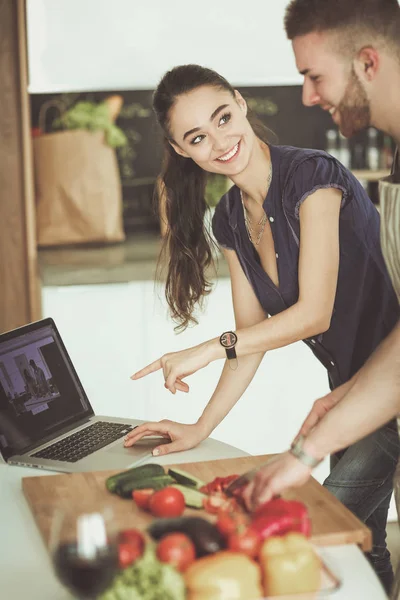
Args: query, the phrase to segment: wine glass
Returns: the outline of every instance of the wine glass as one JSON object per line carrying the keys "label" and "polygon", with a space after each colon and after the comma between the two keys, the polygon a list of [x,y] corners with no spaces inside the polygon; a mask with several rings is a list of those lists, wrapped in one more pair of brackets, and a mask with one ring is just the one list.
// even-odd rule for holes
{"label": "wine glass", "polygon": [[111,583],[118,569],[118,554],[117,539],[113,525],[111,508],[96,512],[82,512],[78,514],[61,509],[57,509],[54,514],[51,525],[49,546],[56,575],[62,584],[68,588],[76,598],[83,600],[93,600],[106,590]]}

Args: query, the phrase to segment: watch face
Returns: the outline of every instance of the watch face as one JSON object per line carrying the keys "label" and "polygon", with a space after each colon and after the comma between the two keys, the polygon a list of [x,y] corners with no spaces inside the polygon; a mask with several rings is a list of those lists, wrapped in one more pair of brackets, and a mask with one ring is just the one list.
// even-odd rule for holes
{"label": "watch face", "polygon": [[233,347],[236,343],[237,341],[237,337],[235,333],[230,331],[226,332],[221,335],[220,340],[221,345],[227,348]]}

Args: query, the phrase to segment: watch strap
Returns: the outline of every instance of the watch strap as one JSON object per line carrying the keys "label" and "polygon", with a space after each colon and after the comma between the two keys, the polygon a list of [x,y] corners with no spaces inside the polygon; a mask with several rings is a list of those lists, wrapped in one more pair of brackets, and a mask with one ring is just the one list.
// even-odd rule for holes
{"label": "watch strap", "polygon": [[231,360],[237,358],[235,347],[234,346],[230,348],[225,348],[227,359]]}
{"label": "watch strap", "polygon": [[301,435],[291,444],[290,453],[298,459],[301,463],[310,468],[314,468],[320,463],[322,459],[315,458],[303,450],[303,445],[305,441],[305,436]]}

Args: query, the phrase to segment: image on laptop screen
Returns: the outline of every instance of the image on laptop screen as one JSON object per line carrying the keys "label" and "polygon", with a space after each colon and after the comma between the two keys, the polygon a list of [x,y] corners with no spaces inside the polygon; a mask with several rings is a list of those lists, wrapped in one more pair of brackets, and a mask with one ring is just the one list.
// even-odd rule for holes
{"label": "image on laptop screen", "polygon": [[33,445],[61,430],[68,425],[88,415],[92,415],[93,411],[83,390],[79,384],[66,356],[65,351],[52,325],[49,323],[41,327],[22,333],[0,342],[0,448],[5,459],[14,454],[21,454]]}

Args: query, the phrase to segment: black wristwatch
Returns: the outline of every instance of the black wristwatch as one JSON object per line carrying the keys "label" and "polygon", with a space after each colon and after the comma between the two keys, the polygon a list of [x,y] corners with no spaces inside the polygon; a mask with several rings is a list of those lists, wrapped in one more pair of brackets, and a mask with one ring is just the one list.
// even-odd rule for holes
{"label": "black wristwatch", "polygon": [[221,345],[225,348],[226,355],[228,360],[237,359],[236,351],[235,346],[237,342],[237,336],[233,331],[228,331],[223,333],[220,337],[220,341]]}

